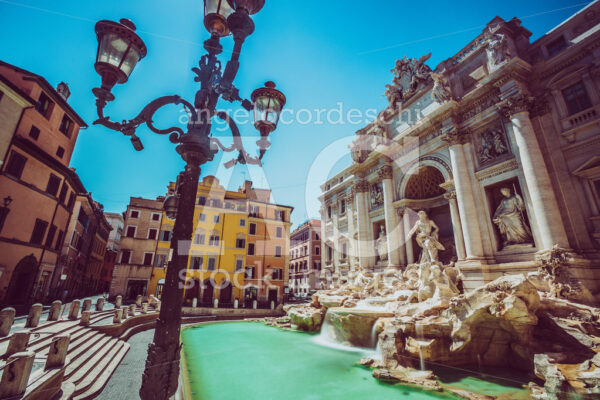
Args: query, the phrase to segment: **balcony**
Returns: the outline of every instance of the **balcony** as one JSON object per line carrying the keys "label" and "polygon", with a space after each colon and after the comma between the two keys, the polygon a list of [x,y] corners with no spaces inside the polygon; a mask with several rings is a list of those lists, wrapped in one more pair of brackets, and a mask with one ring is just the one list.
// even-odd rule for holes
{"label": "balcony", "polygon": [[561,120],[562,136],[566,138],[570,142],[575,141],[575,135],[578,130],[593,123],[596,123],[600,114],[599,105],[586,109],[578,113],[569,116]]}

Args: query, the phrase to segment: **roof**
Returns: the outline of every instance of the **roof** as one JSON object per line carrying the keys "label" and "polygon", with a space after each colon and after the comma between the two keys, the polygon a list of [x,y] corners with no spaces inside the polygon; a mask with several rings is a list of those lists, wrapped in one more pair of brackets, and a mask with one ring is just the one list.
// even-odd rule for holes
{"label": "roof", "polygon": [[55,88],[43,77],[32,72],[15,66],[6,62],[0,60],[0,66],[4,66],[12,69],[25,75],[24,80],[33,80],[41,86],[47,94],[49,94],[53,101],[60,105],[63,110],[82,127],[88,127],[84,120],[79,116],[63,97],[59,95]]}
{"label": "roof", "polygon": [[0,81],[7,86],[18,95],[28,102],[32,104],[32,105],[36,103],[36,101],[30,97],[30,96],[17,86],[11,81],[2,75],[0,75]]}

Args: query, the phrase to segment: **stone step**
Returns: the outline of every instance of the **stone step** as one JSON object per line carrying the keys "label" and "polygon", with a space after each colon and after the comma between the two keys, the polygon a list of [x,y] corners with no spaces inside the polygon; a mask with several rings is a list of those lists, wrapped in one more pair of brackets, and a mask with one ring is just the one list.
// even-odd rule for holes
{"label": "stone step", "polygon": [[73,372],[65,374],[69,376],[66,380],[75,384],[76,388],[80,386],[79,383],[87,377],[90,376],[90,372],[96,369],[111,360],[116,353],[121,347],[124,342],[114,338],[110,338],[107,343],[100,346],[95,346],[83,355],[80,357],[86,361],[81,364],[79,368]]}
{"label": "stone step", "polygon": [[[120,349],[114,356],[106,366],[104,366],[98,375],[92,377],[94,371],[90,374],[90,378],[86,377],[86,379],[77,386],[79,386],[76,390],[74,400],[86,400],[95,398],[107,384],[110,378],[128,351],[131,346],[127,343],[121,341],[122,345]],[[79,391],[83,388],[84,383],[88,383],[83,392]]]}
{"label": "stone step", "polygon": [[60,334],[70,334],[70,341],[73,341],[80,337],[89,331],[90,329],[78,325],[74,326],[52,335],[46,335],[42,338],[32,341],[31,340],[28,346],[28,350],[36,351],[36,353],[41,351],[49,346],[54,336]]}
{"label": "stone step", "polygon": [[[96,332],[92,330],[86,330],[80,335],[74,336],[70,336],[69,347],[69,351],[70,351],[80,345],[86,343],[84,342]],[[49,350],[49,346],[47,345],[40,350],[35,353],[45,356],[47,355]]]}
{"label": "stone step", "polygon": [[99,336],[95,336],[93,341],[88,345],[84,347],[73,349],[73,351],[68,353],[70,360],[65,372],[65,378],[69,378],[82,368],[88,368],[88,362],[93,359],[95,355],[108,351],[116,342],[109,336],[100,333]]}

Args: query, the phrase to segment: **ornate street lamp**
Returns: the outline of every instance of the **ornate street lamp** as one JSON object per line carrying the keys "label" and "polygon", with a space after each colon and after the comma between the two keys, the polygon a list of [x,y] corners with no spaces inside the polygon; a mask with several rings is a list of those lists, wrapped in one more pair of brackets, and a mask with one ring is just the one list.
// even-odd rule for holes
{"label": "ornate street lamp", "polygon": [[[220,149],[226,152],[237,151],[238,156],[225,164],[228,168],[238,163],[260,165],[263,156],[270,145],[268,135],[275,130],[282,109],[285,103],[285,96],[275,88],[275,84],[271,82],[253,92],[251,96],[252,101],[241,98],[233,82],[239,67],[239,57],[244,41],[254,30],[254,23],[250,17],[264,6],[264,0],[204,0],[204,24],[211,37],[203,43],[207,53],[201,57],[198,67],[192,69],[200,85],[193,102],[189,102],[176,95],[160,97],[147,104],[135,118],[121,122],[112,121],[103,113],[107,103],[115,99],[112,90],[117,83],[121,84],[127,81],[138,61],[146,55],[146,47],[141,39],[135,32],[135,26],[131,21],[123,19],[119,22],[101,21],[96,24],[98,47],[95,68],[102,79],[101,87],[93,89],[96,100],[98,118],[94,123],[122,133],[130,137],[135,149],[142,150],[143,146],[135,131],[142,124],[146,124],[150,130],[158,134],[168,134],[171,142],[177,144],[176,150],[186,163],[185,170],[178,175],[176,192],[165,200],[164,207],[168,217],[176,217],[171,244],[173,256],[167,270],[162,297],[161,311],[157,322],[153,341],[149,347],[140,395],[142,399],[167,399],[175,393],[179,377],[180,327],[183,285],[180,279],[180,271],[187,269],[188,257],[185,245],[179,250],[179,242],[191,240],[197,188],[201,165],[211,160]],[[215,110],[219,98],[232,102],[238,102],[249,111],[254,110],[255,126],[260,133],[258,156],[250,156],[243,147],[238,127],[226,112]],[[168,104],[182,105],[191,116],[186,131],[179,127],[161,129],[154,126],[153,117],[157,110]],[[216,138],[211,136],[211,121],[215,116],[227,122],[233,137],[233,145],[226,147]],[[222,51],[220,38],[233,35],[234,44],[232,54],[223,71],[217,57]]]}

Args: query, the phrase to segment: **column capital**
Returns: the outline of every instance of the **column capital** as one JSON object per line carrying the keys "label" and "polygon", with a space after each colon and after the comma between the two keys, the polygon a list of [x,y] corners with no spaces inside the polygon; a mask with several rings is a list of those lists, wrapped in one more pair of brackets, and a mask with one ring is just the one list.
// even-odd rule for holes
{"label": "column capital", "polygon": [[385,165],[378,169],[378,175],[381,180],[388,179],[392,179],[393,173],[393,169],[391,165]]}
{"label": "column capital", "polygon": [[457,197],[455,189],[451,191],[447,191],[449,192],[444,193],[443,197],[447,200],[456,200]]}
{"label": "column capital", "polygon": [[364,179],[359,179],[355,184],[353,189],[357,192],[355,193],[365,193],[369,191],[369,182]]}
{"label": "column capital", "polygon": [[522,92],[518,92],[518,93],[506,99],[503,103],[498,106],[498,110],[500,114],[507,118],[511,118],[518,113],[527,112],[535,108],[536,98],[532,96],[526,94]]}
{"label": "column capital", "polygon": [[400,206],[395,209],[398,216],[401,217],[403,216],[406,211],[406,206]]}
{"label": "column capital", "polygon": [[441,139],[449,144],[450,146],[463,144],[470,141],[470,132],[465,129],[460,129],[453,127],[441,135]]}

